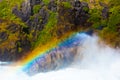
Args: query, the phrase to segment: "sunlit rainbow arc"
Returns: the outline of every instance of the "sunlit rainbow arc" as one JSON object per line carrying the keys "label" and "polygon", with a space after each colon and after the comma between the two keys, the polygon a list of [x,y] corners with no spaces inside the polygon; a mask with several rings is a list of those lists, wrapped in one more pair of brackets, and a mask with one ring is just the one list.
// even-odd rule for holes
{"label": "sunlit rainbow arc", "polygon": [[39,54],[34,56],[30,56],[32,57],[32,59],[25,63],[23,67],[23,70],[26,71],[30,69],[32,65],[36,64],[36,60],[39,60],[37,59],[42,60],[42,59],[47,53],[48,55],[50,51],[54,51],[56,49],[62,50],[60,49],[65,48],[69,48],[81,45],[81,43],[85,40],[88,35],[87,36],[85,32],[81,32],[79,33],[73,34],[68,38],[64,40],[64,41],[59,43],[57,46],[58,47],[54,47],[47,50],[43,52],[40,52],[39,50]]}

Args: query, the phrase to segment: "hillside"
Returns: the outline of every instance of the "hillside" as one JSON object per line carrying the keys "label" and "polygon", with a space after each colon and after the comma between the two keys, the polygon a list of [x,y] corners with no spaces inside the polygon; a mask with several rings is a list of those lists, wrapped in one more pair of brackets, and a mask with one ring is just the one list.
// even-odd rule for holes
{"label": "hillside", "polygon": [[[82,1],[76,0],[77,1],[69,0],[0,0],[0,61],[13,61],[18,60],[26,55],[30,55],[28,53],[33,50],[37,47],[41,47],[45,45],[49,44],[49,46],[54,45],[63,40],[71,34],[75,32],[84,31],[92,31],[98,34],[101,38],[103,40],[112,47],[116,48],[120,48],[120,1],[118,0],[90,0],[80,0]],[[52,45],[48,43],[52,41]]]}

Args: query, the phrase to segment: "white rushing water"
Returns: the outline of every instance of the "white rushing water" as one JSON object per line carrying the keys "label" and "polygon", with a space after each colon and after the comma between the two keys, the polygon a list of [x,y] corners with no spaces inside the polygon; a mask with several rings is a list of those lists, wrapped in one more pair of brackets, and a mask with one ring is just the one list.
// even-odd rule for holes
{"label": "white rushing water", "polygon": [[120,53],[119,49],[113,49],[104,44],[105,43],[99,42],[98,37],[94,36],[95,37],[89,37],[83,44],[83,45],[78,48],[78,55],[75,60],[72,64],[72,65],[65,69],[60,70],[56,71],[52,71],[47,73],[40,73],[30,77],[31,76],[29,76],[20,70],[21,69],[20,67],[6,66],[0,66],[0,80],[120,80]]}

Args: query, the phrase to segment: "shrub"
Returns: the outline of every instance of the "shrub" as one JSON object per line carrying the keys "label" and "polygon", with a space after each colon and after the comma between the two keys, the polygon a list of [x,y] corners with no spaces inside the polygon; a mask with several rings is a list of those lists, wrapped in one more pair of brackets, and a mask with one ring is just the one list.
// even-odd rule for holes
{"label": "shrub", "polygon": [[43,0],[44,4],[47,5],[49,4],[50,0]]}
{"label": "shrub", "polygon": [[63,6],[66,8],[72,8],[72,4],[71,6],[70,2],[62,2]]}
{"label": "shrub", "polygon": [[34,14],[38,13],[41,7],[40,5],[35,5],[33,8],[33,12]]}

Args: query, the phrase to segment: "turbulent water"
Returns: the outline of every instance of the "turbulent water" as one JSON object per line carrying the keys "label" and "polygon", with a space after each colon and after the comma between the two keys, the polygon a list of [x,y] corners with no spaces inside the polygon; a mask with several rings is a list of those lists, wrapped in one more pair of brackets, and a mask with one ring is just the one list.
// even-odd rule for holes
{"label": "turbulent water", "polygon": [[29,76],[21,70],[21,66],[3,66],[5,65],[0,66],[0,80],[75,80],[73,79],[78,80],[120,80],[120,49],[113,49],[109,47],[99,40],[97,36],[91,36],[93,37],[88,37],[84,42],[78,49],[77,52],[78,54],[73,63],[67,68],[55,71],[53,71],[45,73],[40,73],[33,76]]}

